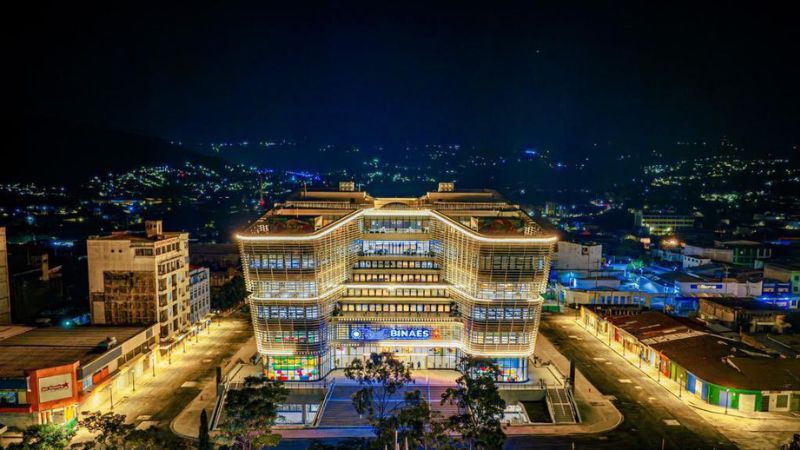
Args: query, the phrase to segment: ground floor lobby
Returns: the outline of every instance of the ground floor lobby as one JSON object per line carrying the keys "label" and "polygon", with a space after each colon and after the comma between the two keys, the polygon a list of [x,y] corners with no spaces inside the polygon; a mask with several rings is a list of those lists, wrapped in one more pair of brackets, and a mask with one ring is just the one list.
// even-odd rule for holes
{"label": "ground floor lobby", "polygon": [[[465,354],[459,349],[451,347],[389,346],[365,343],[363,344],[341,344],[333,346],[323,355],[302,355],[280,356],[264,355],[264,373],[268,378],[286,381],[314,381],[327,378],[332,371],[345,368],[355,359],[367,359],[371,353],[391,352],[398,360],[410,366],[413,371],[432,370],[452,371],[457,374],[458,363]],[[492,358],[499,370],[498,382],[516,383],[528,381],[528,357]]]}

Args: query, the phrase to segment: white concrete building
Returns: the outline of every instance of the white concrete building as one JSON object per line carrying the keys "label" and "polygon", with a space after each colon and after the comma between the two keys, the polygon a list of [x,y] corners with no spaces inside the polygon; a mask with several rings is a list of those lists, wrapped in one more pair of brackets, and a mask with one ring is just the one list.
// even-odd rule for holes
{"label": "white concrete building", "polygon": [[192,267],[189,273],[190,303],[189,323],[194,324],[198,324],[210,313],[210,272],[208,268],[204,267]]}
{"label": "white concrete building", "polygon": [[591,242],[580,243],[565,241],[559,241],[557,245],[557,251],[554,255],[556,270],[561,271],[587,272],[600,270],[602,261],[602,244]]}

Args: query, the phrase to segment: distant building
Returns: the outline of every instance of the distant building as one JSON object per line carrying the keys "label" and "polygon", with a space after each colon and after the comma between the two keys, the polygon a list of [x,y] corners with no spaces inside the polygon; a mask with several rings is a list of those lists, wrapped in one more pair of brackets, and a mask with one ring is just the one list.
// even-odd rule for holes
{"label": "distant building", "polygon": [[26,257],[25,265],[17,269],[16,263],[11,266],[15,268],[11,278],[11,300],[12,306],[11,310],[13,322],[20,324],[32,322],[42,310],[63,306],[64,296],[64,288],[61,270],[61,266],[52,267],[49,262],[49,255],[45,252]]}
{"label": "distant building", "polygon": [[800,264],[785,263],[769,262],[764,263],[764,277],[777,280],[788,283],[791,283],[791,294],[794,296],[800,296]]}
{"label": "distant building", "polygon": [[9,271],[8,267],[7,250],[6,230],[4,227],[0,227],[0,324],[7,324],[11,323],[11,313],[10,292]]}
{"label": "distant building", "polygon": [[189,273],[190,305],[189,323],[194,324],[200,324],[210,311],[210,272],[208,268],[204,267],[192,267]]}
{"label": "distant building", "polygon": [[233,280],[236,276],[241,274],[240,267],[241,259],[238,247],[234,244],[191,244],[190,249],[191,265],[206,267],[210,270],[210,285],[212,288],[224,286]]}
{"label": "distant building", "polygon": [[600,287],[583,289],[579,288],[559,289],[557,293],[559,300],[565,304],[592,305],[639,305],[648,307],[650,306],[652,294],[640,291],[635,291],[613,287],[599,286]]}
{"label": "distant building", "polygon": [[700,318],[716,321],[736,331],[740,330],[753,333],[762,332],[772,332],[782,333],[784,329],[791,326],[785,322],[786,313],[782,308],[750,298],[699,298],[699,305]]}
{"label": "distant building", "polygon": [[758,296],[762,294],[762,288],[763,284],[761,276],[755,276],[741,275],[737,277],[717,278],[704,277],[687,273],[675,272],[668,272],[658,275],[659,280],[663,285],[667,286],[671,283],[673,292],[684,296],[724,296],[737,297]]}
{"label": "distant building", "polygon": [[692,256],[709,259],[713,261],[726,263],[741,267],[746,267],[751,268],[755,267],[757,262],[771,257],[772,250],[768,245],[753,241],[738,240],[736,241],[715,241],[714,246],[704,246],[687,244],[684,248],[683,254],[687,256]]}
{"label": "distant building", "polygon": [[112,397],[122,399],[120,393],[136,382],[136,378],[148,373],[157,360],[156,352],[158,324],[144,327],[114,327],[92,326],[69,328],[56,327],[36,328],[17,326],[0,327],[0,423],[22,429],[32,425],[51,423],[74,426],[81,410],[93,411]]}
{"label": "distant building", "polygon": [[711,263],[711,259],[698,256],[686,255],[682,255],[682,264],[683,268],[688,268],[702,266]]}
{"label": "distant building", "polygon": [[92,236],[87,242],[90,300],[93,323],[122,325],[160,323],[159,337],[163,341],[169,341],[189,327],[189,266],[188,233],[162,231],[162,221],[147,221],[145,235],[125,232],[104,236]]}
{"label": "distant building", "polygon": [[586,272],[600,270],[602,261],[602,245],[594,242],[587,242],[583,243],[564,241],[559,241],[557,245],[557,250],[554,256],[556,270],[561,271]]}
{"label": "distant building", "polygon": [[677,233],[686,230],[690,230],[694,228],[695,222],[695,218],[687,215],[661,214],[646,214],[639,210],[634,213],[634,225],[637,229],[644,228],[649,234],[653,235],[662,236]]}

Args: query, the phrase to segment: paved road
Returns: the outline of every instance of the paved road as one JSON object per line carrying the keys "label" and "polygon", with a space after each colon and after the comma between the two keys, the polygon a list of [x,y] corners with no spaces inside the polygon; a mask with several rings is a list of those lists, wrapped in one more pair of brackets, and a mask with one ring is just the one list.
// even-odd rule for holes
{"label": "paved road", "polygon": [[[166,358],[157,364],[155,377],[149,372],[143,375],[143,380],[137,380],[135,393],[130,390],[114,395],[114,405],[113,412],[126,415],[129,422],[138,424],[146,420],[155,425],[166,429],[174,417],[195,397],[199,394],[205,380],[215,377],[215,368],[233,355],[252,335],[252,328],[247,319],[241,315],[214,319],[210,332],[203,332],[196,341],[192,339],[187,342],[185,355],[180,345],[174,351],[171,365]],[[110,403],[104,401],[95,409],[105,412],[109,410]]]}
{"label": "paved road", "polygon": [[[605,394],[616,396],[615,404],[625,417],[623,424],[617,429],[604,435],[585,438],[575,438],[576,448],[619,448],[660,449],[664,439],[664,449],[718,449],[737,448],[734,444],[691,408],[668,393],[659,385],[627,362],[576,324],[573,316],[554,314],[544,318],[541,324],[540,332],[548,337],[561,353],[575,361],[577,366],[592,383]],[[514,444],[513,448],[555,448],[542,441],[543,447],[521,441]]]}

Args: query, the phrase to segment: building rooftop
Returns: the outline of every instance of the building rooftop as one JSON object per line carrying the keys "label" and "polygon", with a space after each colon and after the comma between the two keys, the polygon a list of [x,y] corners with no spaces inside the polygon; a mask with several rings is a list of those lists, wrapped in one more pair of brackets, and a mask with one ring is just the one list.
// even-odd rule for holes
{"label": "building rooftop", "polygon": [[179,232],[165,232],[161,234],[153,236],[148,236],[142,232],[137,232],[130,231],[126,232],[115,232],[109,235],[100,236],[98,235],[89,236],[88,240],[122,241],[130,241],[136,243],[149,243],[178,237],[183,233]]}
{"label": "building rooftop", "polygon": [[486,236],[521,236],[542,237],[542,227],[516,206],[508,203],[500,194],[493,190],[454,190],[451,184],[450,189],[427,193],[421,197],[400,197],[374,198],[365,192],[350,190],[305,190],[295,193],[284,203],[279,203],[271,210],[259,218],[245,230],[245,235],[309,235],[333,227],[364,211],[373,216],[379,217],[386,211],[385,216],[397,215],[399,210],[408,209],[421,210],[420,215],[430,214],[456,227]]}
{"label": "building rooftop", "polygon": [[739,342],[708,334],[699,334],[688,338],[651,344],[651,346],[696,376],[708,382],[724,387],[739,389],[766,390],[800,390],[800,359],[782,359],[772,358],[755,348]]}
{"label": "building rooftop", "polygon": [[647,311],[640,314],[632,316],[616,317],[609,318],[610,322],[640,340],[653,339],[660,339],[667,335],[675,335],[689,333],[696,331],[680,321],[665,314],[654,311]]}
{"label": "building rooftop", "polygon": [[785,310],[778,306],[765,302],[760,301],[749,297],[714,297],[708,298],[704,297],[699,299],[702,302],[713,303],[725,307],[733,308],[738,310],[755,311],[775,311],[782,312]]}
{"label": "building rooftop", "polygon": [[147,327],[122,327],[86,326],[71,328],[52,327],[46,328],[31,328],[0,340],[0,377],[14,378],[24,376],[25,371],[71,364],[78,360],[82,366],[104,354],[108,350],[100,345],[109,337],[115,337],[118,345],[145,330]]}

